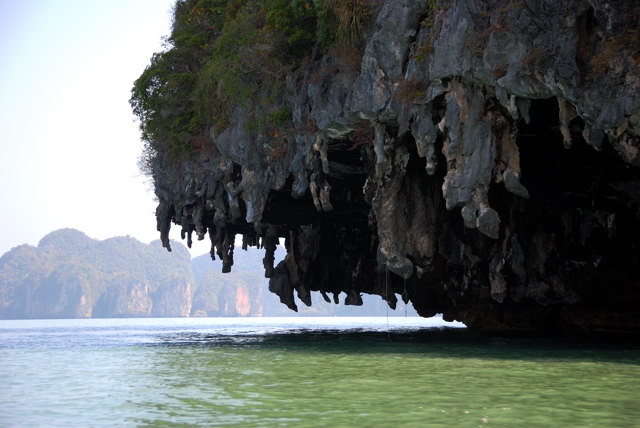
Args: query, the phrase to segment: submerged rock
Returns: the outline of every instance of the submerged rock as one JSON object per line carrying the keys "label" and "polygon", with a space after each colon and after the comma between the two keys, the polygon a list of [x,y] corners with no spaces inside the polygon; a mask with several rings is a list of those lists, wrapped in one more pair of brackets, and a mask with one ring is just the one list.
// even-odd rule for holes
{"label": "submerged rock", "polygon": [[[168,249],[170,223],[179,225],[190,243],[193,232],[201,240],[208,233],[212,243],[211,256],[223,259],[223,271],[232,269],[234,235],[243,234],[243,245],[266,248],[264,264],[271,288],[290,309],[297,310],[294,294],[306,305],[311,305],[311,291],[319,291],[325,299],[346,292],[346,304],[361,304],[360,293],[379,294],[393,307],[399,294],[411,301],[422,317],[440,313],[473,327],[489,329],[639,329],[640,195],[640,25],[640,4],[634,1],[567,0],[559,1],[455,0],[448,2],[386,0],[376,10],[376,22],[366,31],[359,66],[353,76],[340,70],[341,55],[316,48],[304,66],[292,70],[278,99],[292,108],[291,133],[276,145],[272,137],[247,125],[252,119],[250,109],[236,109],[226,130],[212,130],[197,152],[177,159],[161,152],[154,158],[153,175],[159,204],[156,214],[162,241]],[[272,263],[277,238],[284,239],[288,256],[276,266]]]}

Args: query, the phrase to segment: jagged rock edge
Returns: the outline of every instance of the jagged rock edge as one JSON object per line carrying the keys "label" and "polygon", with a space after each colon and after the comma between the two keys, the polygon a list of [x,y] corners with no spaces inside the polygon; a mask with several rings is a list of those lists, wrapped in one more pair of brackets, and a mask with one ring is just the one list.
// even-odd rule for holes
{"label": "jagged rock edge", "polygon": [[[179,224],[190,245],[193,232],[202,240],[207,231],[212,243],[212,256],[223,260],[223,272],[233,265],[234,234],[243,234],[243,246],[266,248],[265,273],[272,278],[270,288],[286,305],[295,310],[293,289],[304,304],[311,304],[308,282],[317,283],[310,268],[320,250],[309,243],[315,227],[300,225],[295,229],[263,219],[269,195],[282,190],[290,179],[292,197],[302,198],[308,192],[318,213],[333,211],[329,178],[332,173],[327,151],[357,129],[370,125],[374,132],[370,154],[373,166],[362,189],[371,207],[369,216],[376,231],[376,272],[387,277],[389,271],[403,281],[425,275],[437,250],[434,242],[413,244],[414,254],[397,238],[400,227],[392,221],[403,207],[399,190],[411,155],[401,140],[409,135],[415,141],[418,157],[426,159],[425,176],[436,175],[438,157],[446,159],[446,173],[440,190],[447,210],[458,210],[466,229],[475,229],[492,241],[507,233],[501,226],[501,215],[489,202],[490,187],[502,184],[508,192],[526,200],[530,193],[520,181],[519,155],[516,140],[519,119],[528,120],[530,101],[545,98],[557,98],[559,110],[558,126],[568,149],[571,145],[570,122],[577,117],[584,121],[583,136],[596,149],[608,140],[629,165],[638,166],[637,146],[638,98],[612,99],[627,87],[613,91],[609,103],[592,104],[588,88],[577,88],[553,73],[559,71],[550,67],[543,76],[534,65],[527,71],[519,61],[507,62],[504,76],[497,78],[486,70],[493,32],[480,59],[466,58],[463,49],[456,49],[457,38],[435,37],[433,51],[423,62],[410,57],[410,44],[423,41],[430,36],[417,20],[427,10],[425,1],[396,3],[387,0],[381,8],[375,28],[369,36],[359,74],[352,86],[335,77],[328,82],[311,82],[311,74],[332,57],[325,56],[317,65],[289,82],[294,124],[299,129],[311,121],[317,125],[315,132],[297,133],[282,158],[259,157],[262,135],[248,135],[243,130],[242,112],[237,112],[238,122],[219,135],[210,135],[216,152],[194,162],[186,160],[180,169],[184,173],[171,183],[156,182],[158,230],[167,249],[170,223]],[[356,294],[362,291],[378,293],[392,306],[396,299],[378,283],[372,289],[358,290],[351,287],[360,280],[363,258],[356,258],[353,284],[317,287],[322,293],[348,291],[348,302],[358,302]],[[475,1],[463,8],[460,1],[438,12],[445,25],[450,20],[468,18],[474,9],[481,10],[484,2]],[[403,100],[398,81],[410,82],[418,75],[427,83],[422,99]],[[492,298],[497,302],[505,300],[505,280],[494,271],[490,276]],[[273,262],[275,236],[286,238],[287,257],[275,268]],[[576,19],[589,8],[597,10],[598,2],[569,2],[579,4],[572,13]],[[408,32],[389,31],[388,22],[407,22]],[[407,255],[417,254],[428,262],[417,264]],[[452,310],[453,317],[469,322],[463,313]],[[386,57],[393,49],[393,58],[403,58],[399,63]],[[422,310],[421,315],[430,315],[432,310]],[[625,92],[636,94],[637,86]],[[499,272],[497,261],[490,264]],[[441,153],[435,151],[440,139]],[[450,59],[457,53],[460,61]]]}

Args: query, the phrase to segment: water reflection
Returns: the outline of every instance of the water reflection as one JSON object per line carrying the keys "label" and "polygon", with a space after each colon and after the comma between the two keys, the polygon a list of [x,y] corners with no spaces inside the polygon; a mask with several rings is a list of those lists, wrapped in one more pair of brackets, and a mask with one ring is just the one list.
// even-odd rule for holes
{"label": "water reflection", "polygon": [[398,330],[392,332],[370,331],[363,329],[342,330],[332,329],[315,330],[304,328],[272,332],[246,331],[241,334],[223,334],[207,332],[178,332],[155,335],[155,342],[162,346],[241,347],[260,347],[264,349],[285,349],[300,352],[336,352],[356,354],[419,354],[437,357],[511,359],[526,360],[551,359],[564,360],[607,361],[630,364],[640,364],[640,340],[634,336],[590,335],[551,335],[506,333],[502,334],[477,332],[456,328],[438,328]]}

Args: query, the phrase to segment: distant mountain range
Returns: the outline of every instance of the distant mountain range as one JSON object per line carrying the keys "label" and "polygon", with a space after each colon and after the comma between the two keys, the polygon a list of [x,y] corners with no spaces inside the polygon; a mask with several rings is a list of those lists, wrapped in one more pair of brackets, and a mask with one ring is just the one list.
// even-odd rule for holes
{"label": "distant mountain range", "polygon": [[[37,246],[23,245],[14,248],[0,257],[0,319],[42,318],[141,317],[234,316],[284,316],[296,315],[280,303],[278,297],[268,292],[268,279],[264,278],[262,267],[263,251],[252,249],[248,251],[235,250],[232,273],[222,274],[220,261],[213,262],[208,254],[191,259],[188,250],[180,243],[172,243],[172,253],[167,252],[157,240],[147,245],[131,237],[115,237],[100,241],[91,238],[76,229],[62,229],[44,236]],[[376,296],[364,295],[365,305],[361,307],[327,304],[321,297],[315,298],[313,307],[299,306],[299,315],[331,316],[386,315],[405,315],[402,305],[395,311],[387,310],[386,303]],[[415,316],[415,311],[410,307],[407,314]]]}

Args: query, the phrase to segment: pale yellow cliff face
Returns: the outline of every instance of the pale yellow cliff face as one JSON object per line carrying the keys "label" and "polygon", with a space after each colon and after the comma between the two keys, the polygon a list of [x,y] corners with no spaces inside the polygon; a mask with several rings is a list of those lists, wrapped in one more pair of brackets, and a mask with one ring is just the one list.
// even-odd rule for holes
{"label": "pale yellow cliff face", "polygon": [[251,303],[249,299],[249,295],[244,285],[238,287],[236,294],[236,302],[235,300],[236,312],[241,316],[248,316],[251,311]]}
{"label": "pale yellow cliff face", "polygon": [[122,316],[149,316],[153,305],[152,299],[149,295],[150,286],[147,284],[136,283],[129,286],[127,292],[118,299],[118,306],[116,310],[117,315]]}
{"label": "pale yellow cliff face", "polygon": [[93,311],[93,304],[89,300],[87,296],[83,294],[80,299],[80,301],[75,312],[75,316],[79,318],[91,318]]}
{"label": "pale yellow cliff face", "polygon": [[182,297],[182,303],[180,309],[180,317],[188,317],[191,312],[193,296],[193,284],[189,281],[178,285],[176,291],[177,295]]}

